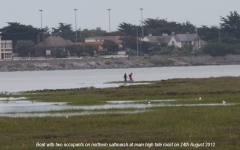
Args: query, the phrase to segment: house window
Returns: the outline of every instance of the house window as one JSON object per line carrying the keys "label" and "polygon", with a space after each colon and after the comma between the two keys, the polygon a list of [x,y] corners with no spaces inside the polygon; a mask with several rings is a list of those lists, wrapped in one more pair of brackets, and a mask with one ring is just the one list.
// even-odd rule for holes
{"label": "house window", "polygon": [[11,43],[6,43],[6,47],[4,48],[11,49]]}
{"label": "house window", "polygon": [[174,45],[174,43],[176,42],[172,41],[172,45]]}
{"label": "house window", "polygon": [[12,47],[11,43],[1,43],[1,48],[6,49],[11,49]]}
{"label": "house window", "polygon": [[4,53],[4,59],[11,59],[11,53]]}

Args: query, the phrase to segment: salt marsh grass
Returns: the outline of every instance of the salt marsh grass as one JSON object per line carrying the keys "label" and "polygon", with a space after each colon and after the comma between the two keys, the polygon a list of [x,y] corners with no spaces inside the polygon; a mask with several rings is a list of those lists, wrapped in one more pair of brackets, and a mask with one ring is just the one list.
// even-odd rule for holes
{"label": "salt marsh grass", "polygon": [[[189,142],[199,143],[208,142],[215,142],[215,148],[200,147],[197,149],[218,149],[222,150],[229,149],[238,149],[240,145],[240,105],[224,106],[224,105],[219,106],[161,107],[146,108],[150,111],[133,114],[114,113],[112,114],[96,114],[62,117],[20,117],[14,118],[4,117],[0,117],[0,132],[1,136],[0,141],[0,149],[6,149],[10,150],[17,149],[42,149],[35,146],[36,142],[47,143],[77,143],[81,142],[86,143],[121,143],[126,142],[131,143],[162,142],[174,143]],[[107,103],[106,101],[121,100],[152,100],[179,99],[179,100],[166,102],[172,104],[188,104],[211,103],[222,103],[223,100],[227,103],[240,103],[240,77],[222,77],[220,78],[188,79],[173,79],[161,81],[156,81],[152,84],[126,86],[117,88],[95,89],[91,89],[87,88],[62,92],[48,92],[30,95],[30,100],[40,100],[46,102],[69,102],[69,105],[99,105]],[[182,148],[176,147],[161,149],[195,149],[197,148],[191,147]],[[100,149],[102,148],[85,147],[81,149]],[[42,148],[45,149],[69,149],[64,147],[60,148]],[[74,112],[75,110],[60,111],[64,113],[70,112]],[[107,148],[102,149],[125,149],[123,148]],[[125,148],[128,149],[145,149],[143,148]],[[201,96],[202,101],[195,100]],[[151,149],[160,149],[152,147]]]}

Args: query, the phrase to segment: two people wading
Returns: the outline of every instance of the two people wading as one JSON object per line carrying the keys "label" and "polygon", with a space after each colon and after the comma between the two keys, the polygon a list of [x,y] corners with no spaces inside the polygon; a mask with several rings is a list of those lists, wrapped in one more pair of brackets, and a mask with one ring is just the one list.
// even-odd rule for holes
{"label": "two people wading", "polygon": [[[130,73],[128,76],[129,76],[130,81],[134,80],[132,78],[132,74],[134,73]],[[126,72],[124,75],[124,81],[126,82],[127,81],[127,77]]]}

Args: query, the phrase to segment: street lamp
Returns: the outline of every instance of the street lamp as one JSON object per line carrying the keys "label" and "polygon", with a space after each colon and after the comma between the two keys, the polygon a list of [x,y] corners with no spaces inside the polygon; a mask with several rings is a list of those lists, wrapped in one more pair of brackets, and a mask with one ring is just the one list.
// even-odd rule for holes
{"label": "street lamp", "polygon": [[142,13],[143,9],[144,8],[140,8],[141,12],[142,22],[142,39],[144,37],[143,28],[143,11]]}
{"label": "street lamp", "polygon": [[[143,24],[143,11],[142,13],[143,9],[144,8],[140,8],[141,12],[142,24],[142,40],[144,37]],[[140,47],[141,45],[141,47],[140,50],[141,50],[140,54],[141,52],[142,54],[142,41]]]}
{"label": "street lamp", "polygon": [[41,13],[41,30],[42,28],[42,11],[44,10],[39,10]]}
{"label": "street lamp", "polygon": [[77,39],[77,26],[76,17],[76,13],[77,9],[74,9],[75,13],[75,25],[76,37],[76,41]]}
{"label": "street lamp", "polygon": [[[197,41],[197,51],[199,48],[199,38]],[[195,28],[196,34],[198,37],[197,31],[198,31],[197,27]]]}
{"label": "street lamp", "polygon": [[58,38],[58,37],[57,33],[54,34],[55,38],[54,37],[55,45],[55,60],[56,58],[56,42]]}
{"label": "street lamp", "polygon": [[111,32],[110,23],[110,13],[111,9],[107,9],[109,12],[109,32]]}
{"label": "street lamp", "polygon": [[137,33],[137,60],[138,58],[138,29],[136,28],[132,28],[135,29],[136,29]]}

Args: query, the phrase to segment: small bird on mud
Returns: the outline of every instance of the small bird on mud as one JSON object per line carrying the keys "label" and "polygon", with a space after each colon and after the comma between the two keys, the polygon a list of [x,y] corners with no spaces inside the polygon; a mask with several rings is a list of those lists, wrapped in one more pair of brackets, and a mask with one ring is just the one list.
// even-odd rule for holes
{"label": "small bird on mud", "polygon": [[149,105],[150,103],[150,101],[146,99],[146,100],[148,103]]}
{"label": "small bird on mud", "polygon": [[67,114],[66,117],[67,118],[68,118]]}
{"label": "small bird on mud", "polygon": [[225,103],[227,102],[223,101],[222,100],[223,104],[227,104]]}
{"label": "small bird on mud", "polygon": [[201,97],[199,97],[199,100],[201,100]]}

